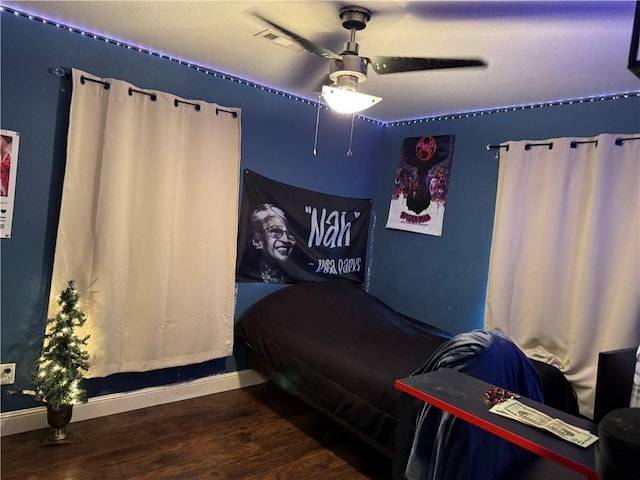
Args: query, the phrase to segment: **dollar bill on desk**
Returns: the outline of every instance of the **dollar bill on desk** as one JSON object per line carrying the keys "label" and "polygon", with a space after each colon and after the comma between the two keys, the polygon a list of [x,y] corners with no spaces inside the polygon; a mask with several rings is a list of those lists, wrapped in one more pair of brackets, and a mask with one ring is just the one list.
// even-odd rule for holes
{"label": "dollar bill on desk", "polygon": [[493,406],[490,410],[491,412],[520,422],[525,424],[546,430],[567,441],[585,448],[596,442],[599,438],[586,430],[569,424],[559,419],[550,417],[542,412],[524,404],[515,399],[510,399]]}
{"label": "dollar bill on desk", "polygon": [[520,402],[515,399],[509,399],[493,406],[490,410],[492,412],[506,417],[514,419],[523,423],[537,427],[541,427],[552,420],[552,418],[541,412]]}
{"label": "dollar bill on desk", "polygon": [[556,418],[542,427],[567,441],[585,448],[589,446],[599,439],[598,437],[583,429],[566,423],[561,420]]}

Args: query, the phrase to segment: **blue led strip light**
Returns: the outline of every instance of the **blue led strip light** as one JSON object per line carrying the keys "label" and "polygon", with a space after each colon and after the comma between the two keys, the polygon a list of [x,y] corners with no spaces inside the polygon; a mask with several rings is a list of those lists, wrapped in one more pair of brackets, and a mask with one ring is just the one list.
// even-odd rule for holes
{"label": "blue led strip light", "polygon": [[566,100],[519,106],[502,107],[488,110],[472,112],[445,115],[385,123],[386,126],[397,126],[414,124],[435,121],[457,119],[467,118],[486,115],[494,113],[501,113],[522,110],[527,110],[545,107],[586,103],[591,103],[596,101],[613,100],[624,98],[640,97],[640,91],[636,92],[632,92],[585,98],[581,99]]}
{"label": "blue led strip light", "polygon": [[[4,11],[8,13],[62,29],[71,33],[79,34],[83,36],[141,53],[150,55],[177,63],[214,77],[259,89],[266,92],[271,93],[293,100],[317,107],[318,102],[301,97],[253,82],[225,73],[221,72],[161,53],[96,34],[74,27],[44,18],[25,12],[16,10],[10,7],[0,5],[0,11]],[[362,120],[379,125],[385,125],[381,121],[361,116],[357,116]],[[328,110],[327,106],[320,104],[321,108]]]}
{"label": "blue led strip light", "polygon": [[[84,31],[78,28],[66,25],[2,5],[0,5],[0,10],[35,21],[60,28],[64,30],[121,47],[175,62],[214,77],[259,89],[266,92],[271,93],[293,100],[317,107],[317,102],[253,82],[225,73],[201,66],[161,53],[156,52],[103,36]],[[392,126],[401,126],[435,121],[459,119],[487,115],[489,114],[532,109],[551,106],[556,106],[633,97],[640,97],[640,91],[572,100],[567,100],[520,106],[505,107],[473,112],[452,114],[389,122],[385,122],[360,115],[356,115],[362,120],[379,125]],[[321,108],[329,110],[327,106],[320,104]]]}

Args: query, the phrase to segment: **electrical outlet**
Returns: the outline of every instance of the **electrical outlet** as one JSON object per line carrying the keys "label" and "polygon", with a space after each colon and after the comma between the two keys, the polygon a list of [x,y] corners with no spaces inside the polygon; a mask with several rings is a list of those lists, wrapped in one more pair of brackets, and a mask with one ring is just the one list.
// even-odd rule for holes
{"label": "electrical outlet", "polygon": [[5,364],[0,364],[0,385],[7,385],[15,383],[15,377],[16,363],[7,363]]}

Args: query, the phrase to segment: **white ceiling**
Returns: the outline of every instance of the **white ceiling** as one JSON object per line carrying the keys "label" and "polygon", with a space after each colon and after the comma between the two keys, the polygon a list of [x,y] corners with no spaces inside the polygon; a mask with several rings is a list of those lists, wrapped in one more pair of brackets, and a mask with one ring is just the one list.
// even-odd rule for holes
{"label": "white ceiling", "polygon": [[534,1],[524,2],[502,1],[396,1],[386,2],[366,0],[350,2],[314,1],[2,1],[3,5],[196,64],[313,100],[320,80],[327,73],[328,60],[303,50],[281,47],[255,35],[269,27],[249,11],[253,10],[302,37],[340,52],[350,33],[341,26],[338,12],[341,6],[355,4],[371,9],[372,17],[367,28],[355,34],[363,57],[378,55],[485,59],[489,67],[423,71],[378,75],[370,67],[367,81],[360,86],[360,91],[383,97],[383,101],[364,112],[365,116],[385,122],[632,92],[640,91],[640,79],[627,70],[635,1]]}

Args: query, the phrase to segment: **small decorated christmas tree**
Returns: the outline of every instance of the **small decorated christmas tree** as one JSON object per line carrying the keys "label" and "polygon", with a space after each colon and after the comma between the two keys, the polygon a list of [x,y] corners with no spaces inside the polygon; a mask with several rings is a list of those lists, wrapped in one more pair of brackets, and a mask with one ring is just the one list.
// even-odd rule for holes
{"label": "small decorated christmas tree", "polygon": [[42,354],[36,361],[36,367],[34,375],[35,395],[37,399],[47,403],[50,409],[58,410],[61,405],[71,405],[86,401],[86,393],[79,385],[84,373],[89,369],[89,355],[85,348],[89,336],[79,339],[75,332],[75,328],[83,325],[86,320],[85,314],[78,309],[79,296],[73,281],[69,281],[67,286],[58,299],[59,311],[54,318],[48,318]]}

